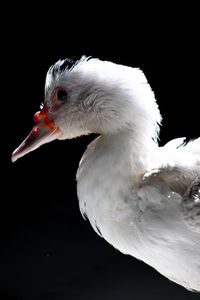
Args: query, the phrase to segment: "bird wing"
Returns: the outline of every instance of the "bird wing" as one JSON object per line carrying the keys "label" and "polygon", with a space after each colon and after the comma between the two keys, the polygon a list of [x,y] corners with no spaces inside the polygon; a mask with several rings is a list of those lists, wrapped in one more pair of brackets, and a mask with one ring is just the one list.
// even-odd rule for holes
{"label": "bird wing", "polygon": [[147,199],[139,201],[139,203],[143,210],[147,208],[151,211],[159,211],[158,214],[167,213],[167,207],[169,207],[169,213],[173,214],[172,209],[178,208],[179,216],[181,213],[181,218],[193,232],[200,233],[200,138],[197,139],[186,144],[183,138],[177,139],[170,142],[163,147],[162,151],[166,151],[169,155],[167,156],[169,160],[168,164],[164,163],[164,166],[150,170],[144,174],[141,186],[138,191],[139,199]]}
{"label": "bird wing", "polygon": [[192,231],[199,232],[200,234],[200,176],[194,180],[188,188],[183,197],[183,207],[182,205],[183,215],[185,220]]}

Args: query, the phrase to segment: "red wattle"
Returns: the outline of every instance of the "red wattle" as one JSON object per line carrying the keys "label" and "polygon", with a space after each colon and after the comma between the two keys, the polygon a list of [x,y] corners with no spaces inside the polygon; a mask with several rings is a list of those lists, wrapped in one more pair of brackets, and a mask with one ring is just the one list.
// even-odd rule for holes
{"label": "red wattle", "polygon": [[39,121],[40,111],[39,111],[35,113],[34,116],[34,122],[38,123]]}

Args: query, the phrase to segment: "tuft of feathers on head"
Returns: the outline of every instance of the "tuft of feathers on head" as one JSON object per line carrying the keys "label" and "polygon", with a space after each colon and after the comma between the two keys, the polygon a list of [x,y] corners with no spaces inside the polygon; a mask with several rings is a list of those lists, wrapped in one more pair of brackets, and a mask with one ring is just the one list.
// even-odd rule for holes
{"label": "tuft of feathers on head", "polygon": [[75,56],[70,58],[63,59],[59,59],[56,63],[51,66],[47,72],[46,79],[45,90],[47,90],[49,86],[50,86],[52,82],[64,74],[73,70],[74,67],[81,63],[90,59],[90,57],[87,57],[84,55],[80,57]]}

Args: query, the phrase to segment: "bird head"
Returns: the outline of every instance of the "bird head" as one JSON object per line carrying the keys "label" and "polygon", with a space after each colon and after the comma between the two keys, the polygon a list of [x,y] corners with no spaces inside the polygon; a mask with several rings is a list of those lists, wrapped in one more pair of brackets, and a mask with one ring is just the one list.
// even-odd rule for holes
{"label": "bird head", "polygon": [[113,134],[126,130],[136,130],[139,134],[139,129],[149,131],[149,135],[155,136],[157,125],[160,121],[160,114],[152,91],[142,71],[136,68],[132,68],[92,58],[83,57],[75,62],[68,59],[60,60],[50,67],[47,73],[45,87],[45,99],[40,111],[34,114],[35,125],[30,133],[17,149],[13,152],[12,157],[13,162],[42,145],[55,139],[69,139],[90,133]]}

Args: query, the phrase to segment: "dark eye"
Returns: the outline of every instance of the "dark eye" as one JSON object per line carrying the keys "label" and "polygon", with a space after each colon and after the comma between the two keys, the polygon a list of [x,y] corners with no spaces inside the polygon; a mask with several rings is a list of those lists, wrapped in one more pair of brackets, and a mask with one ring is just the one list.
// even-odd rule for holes
{"label": "dark eye", "polygon": [[57,99],[61,101],[63,101],[67,100],[68,95],[66,91],[62,89],[61,89],[57,91]]}

